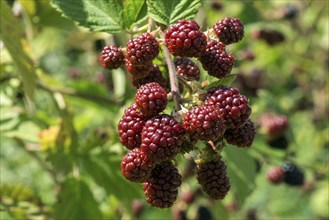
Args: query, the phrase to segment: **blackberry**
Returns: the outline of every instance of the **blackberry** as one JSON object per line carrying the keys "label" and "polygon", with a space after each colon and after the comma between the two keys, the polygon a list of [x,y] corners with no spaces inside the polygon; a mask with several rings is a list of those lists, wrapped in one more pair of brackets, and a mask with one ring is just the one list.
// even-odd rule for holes
{"label": "blackberry", "polygon": [[167,84],[167,82],[165,78],[163,78],[162,74],[158,66],[154,64],[151,70],[147,76],[142,78],[137,78],[133,76],[132,79],[132,84],[137,88],[138,88],[142,85],[152,82],[154,82],[158,83],[161,87],[166,88]]}
{"label": "blackberry", "polygon": [[196,215],[194,219],[197,220],[214,220],[214,218],[212,214],[210,209],[208,207],[201,205],[197,207]]}
{"label": "blackberry", "polygon": [[182,19],[177,22],[168,28],[165,35],[165,41],[167,46],[169,50],[174,56],[189,57],[198,57],[200,53],[206,46],[206,36],[202,32],[198,24],[193,20],[187,21]]}
{"label": "blackberry", "polygon": [[280,135],[274,138],[267,140],[266,141],[268,145],[272,148],[283,150],[287,149],[289,145],[289,143],[287,137],[283,134],[281,135]]}
{"label": "blackberry", "polygon": [[270,182],[274,184],[278,184],[282,182],[284,179],[284,173],[280,166],[274,166],[276,167],[272,167],[267,173],[267,178]]}
{"label": "blackberry", "polygon": [[187,58],[176,58],[175,57],[174,62],[176,68],[177,74],[183,77],[188,80],[194,80],[198,81],[200,78],[200,70],[198,66],[191,60]]}
{"label": "blackberry", "polygon": [[241,91],[250,95],[255,96],[257,95],[258,90],[262,88],[264,83],[264,77],[265,73],[264,70],[260,69],[254,69],[247,73],[241,72],[237,74],[237,84],[239,87]]}
{"label": "blackberry", "polygon": [[164,208],[168,208],[172,206],[176,200],[178,192],[178,188],[181,184],[182,180],[181,181],[181,176],[176,168],[171,161],[166,161],[155,166],[155,167],[152,171],[150,176],[147,181],[143,185],[143,189],[146,197],[146,201],[151,205],[155,207]]}
{"label": "blackberry", "polygon": [[152,116],[156,115],[165,109],[167,104],[167,93],[164,88],[161,87],[158,83],[154,82],[150,83],[148,83],[141,86],[137,91],[135,95],[135,100],[137,105],[141,110],[144,113],[149,116]]}
{"label": "blackberry", "polygon": [[108,45],[110,46],[105,46],[100,54],[99,59],[100,64],[104,67],[102,68],[106,68],[110,70],[119,68],[120,66],[124,64],[124,55],[121,49],[118,48],[112,45]]}
{"label": "blackberry", "polygon": [[125,110],[123,115],[118,124],[118,133],[120,138],[120,142],[128,149],[133,149],[140,146],[141,142],[141,137],[142,129],[146,122],[148,118],[146,115],[139,111],[138,107],[137,107],[136,103],[133,103],[130,107]]}
{"label": "blackberry", "polygon": [[272,46],[276,45],[285,41],[285,37],[280,31],[268,29],[260,29],[262,30],[257,30],[253,31],[252,35],[254,39],[258,39],[263,40],[269,45]]}
{"label": "blackberry", "polygon": [[172,219],[175,220],[188,220],[186,213],[183,209],[175,208],[173,208],[172,211]]}
{"label": "blackberry", "polygon": [[233,18],[227,17],[225,18],[217,21],[217,22],[213,27],[213,29],[219,40],[220,41],[227,45],[241,41],[244,36],[244,27],[239,18]]}
{"label": "blackberry", "polygon": [[209,141],[207,140],[215,141],[222,137],[225,131],[223,115],[215,106],[196,106],[191,109],[185,114],[184,119],[183,125],[186,133],[190,135],[190,140],[202,140]]}
{"label": "blackberry", "polygon": [[300,186],[304,184],[304,175],[300,168],[295,164],[289,162],[284,164],[283,164],[281,168],[284,173],[284,179],[283,181],[287,184],[293,186]]}
{"label": "blackberry", "polygon": [[152,62],[146,63],[142,65],[133,65],[130,61],[126,59],[125,61],[125,65],[127,72],[131,74],[135,79],[138,79],[143,78],[149,75],[153,68],[153,64]]}
{"label": "blackberry", "polygon": [[198,183],[202,186],[202,190],[210,197],[215,200],[222,199],[224,198],[230,189],[230,185],[229,178],[227,175],[227,168],[224,162],[220,159],[216,160],[210,161],[203,161],[197,165],[196,173],[197,175],[197,179]]}
{"label": "blackberry", "polygon": [[204,100],[204,106],[215,105],[224,115],[225,125],[226,129],[232,129],[236,128],[241,127],[245,124],[251,113],[251,109],[248,104],[246,97],[240,94],[239,89],[233,87],[223,86],[218,86],[212,88],[208,90]]}
{"label": "blackberry", "polygon": [[267,136],[267,138],[271,140],[283,134],[287,130],[288,126],[288,118],[284,115],[276,115],[270,112],[266,112],[268,113],[264,113],[259,119],[258,123],[263,130]]}
{"label": "blackberry", "polygon": [[134,216],[137,220],[140,217],[143,212],[145,207],[143,202],[141,200],[135,199],[134,201],[133,199],[131,206]]}
{"label": "blackberry", "polygon": [[225,140],[226,138],[227,143],[235,145],[239,147],[249,147],[251,146],[256,135],[256,130],[253,122],[249,119],[248,119],[244,125],[244,126],[240,128],[230,129],[226,130],[224,136]]}
{"label": "blackberry", "polygon": [[128,152],[123,158],[121,164],[121,172],[124,177],[129,180],[133,182],[145,182],[149,176],[152,170],[152,165],[150,161],[146,155],[142,152],[140,148],[136,148]]}
{"label": "blackberry", "polygon": [[158,162],[167,160],[172,158],[176,156],[179,151],[182,140],[182,136],[184,135],[184,129],[175,119],[170,116],[166,114],[162,114],[154,117],[147,121],[142,131],[142,141],[141,148],[144,153],[149,157],[151,161]]}
{"label": "blackberry", "polygon": [[216,40],[212,40],[207,43],[206,50],[202,51],[198,59],[201,63],[203,68],[207,71],[209,75],[219,78],[222,78],[228,75],[231,71],[233,67],[235,59],[232,55],[225,52],[225,46],[222,42],[214,41]]}
{"label": "blackberry", "polygon": [[151,62],[154,59],[158,56],[159,52],[159,44],[155,37],[154,37],[149,33],[145,33],[133,39],[132,39],[127,42],[126,54],[126,58],[131,64],[136,65],[144,65]]}

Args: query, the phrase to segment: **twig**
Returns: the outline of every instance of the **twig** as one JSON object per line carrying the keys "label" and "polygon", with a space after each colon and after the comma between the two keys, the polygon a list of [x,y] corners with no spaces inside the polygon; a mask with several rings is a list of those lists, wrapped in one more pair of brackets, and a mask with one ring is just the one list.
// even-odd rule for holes
{"label": "twig", "polygon": [[60,93],[64,95],[73,96],[89,100],[90,101],[97,102],[103,104],[107,104],[111,103],[112,104],[121,105],[122,103],[122,102],[117,100],[99,96],[94,95],[77,91],[72,89],[62,88],[54,88],[48,87],[40,83],[37,84],[38,88],[39,88],[51,93]]}
{"label": "twig", "polygon": [[15,138],[15,139],[19,146],[29,154],[32,158],[36,160],[40,166],[52,176],[53,180],[57,183],[59,183],[59,181],[57,177],[57,175],[54,170],[53,170],[49,167],[48,166],[35,152],[29,150],[25,147],[25,143],[21,140],[17,138]]}
{"label": "twig", "polygon": [[[166,45],[163,45],[163,48],[169,72],[170,86],[173,99],[175,103],[175,107],[176,111],[182,110],[181,109],[180,102],[181,96],[179,92],[178,82],[177,79],[175,67],[173,61],[172,61],[170,53]],[[160,32],[163,38],[164,36],[165,35],[161,32]]]}

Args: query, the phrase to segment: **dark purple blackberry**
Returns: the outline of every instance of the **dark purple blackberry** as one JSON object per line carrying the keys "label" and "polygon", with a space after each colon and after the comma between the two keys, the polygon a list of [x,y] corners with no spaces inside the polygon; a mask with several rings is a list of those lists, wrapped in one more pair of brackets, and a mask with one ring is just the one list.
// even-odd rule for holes
{"label": "dark purple blackberry", "polygon": [[152,82],[153,83],[148,83],[141,86],[137,91],[135,95],[135,100],[138,107],[144,113],[149,116],[153,116],[156,115],[165,109],[167,104],[167,93],[164,88],[161,87],[158,83]]}
{"label": "dark purple blackberry", "polygon": [[171,54],[175,56],[188,57],[198,57],[201,51],[205,48],[206,44],[206,37],[200,29],[199,25],[193,20],[187,21],[183,19],[177,22],[168,28],[165,35],[165,41],[168,48]]}
{"label": "dark purple blackberry", "polygon": [[284,179],[284,173],[280,166],[274,166],[276,167],[272,167],[267,173],[267,178],[270,182],[274,184],[278,184],[282,182]]}
{"label": "dark purple blackberry", "polygon": [[259,89],[263,88],[264,84],[265,73],[264,70],[260,69],[254,69],[249,72],[245,73],[243,72],[238,73],[236,78],[237,84],[241,91],[249,95],[256,96],[259,90]]}
{"label": "dark purple blackberry", "polygon": [[289,146],[289,142],[285,134],[281,134],[283,135],[280,135],[276,137],[269,139],[266,138],[266,143],[272,148],[283,150],[286,150]]}
{"label": "dark purple blackberry", "polygon": [[190,140],[202,140],[209,141],[207,140],[215,141],[222,137],[225,131],[223,115],[215,106],[196,106],[191,109],[185,114],[184,119],[183,125],[186,133],[190,135]]}
{"label": "dark purple blackberry", "polygon": [[219,40],[220,41],[227,45],[230,44],[238,42],[244,37],[244,27],[239,18],[231,18],[227,17],[225,18],[217,21],[217,22],[213,27],[213,29]]}
{"label": "dark purple blackberry", "polygon": [[142,131],[142,141],[141,148],[144,153],[148,156],[151,161],[159,162],[174,158],[180,149],[180,147],[184,133],[183,127],[173,118],[166,114],[162,114],[164,115],[159,115],[152,118],[147,121]]}
{"label": "dark purple blackberry", "polygon": [[224,115],[225,125],[226,129],[233,129],[238,127],[242,127],[248,119],[251,113],[251,109],[248,104],[246,97],[240,94],[239,89],[233,87],[223,86],[218,86],[212,88],[207,91],[204,102],[205,106],[213,105],[217,107]]}
{"label": "dark purple blackberry", "polygon": [[124,55],[121,49],[118,48],[112,45],[110,45],[104,47],[99,57],[99,61],[103,68],[106,68],[110,70],[119,68],[120,66],[124,64]]}
{"label": "dark purple blackberry", "polygon": [[178,188],[181,184],[181,176],[176,168],[171,161],[167,161],[156,165],[147,181],[143,184],[143,188],[146,198],[147,203],[154,207],[164,208],[168,208],[172,206],[176,200],[178,192]]}
{"label": "dark purple blackberry", "polygon": [[124,177],[128,180],[134,182],[145,182],[149,176],[151,172],[153,167],[150,161],[146,155],[142,152],[140,148],[137,148],[130,151],[123,157],[121,164],[121,172]]}
{"label": "dark purple blackberry", "polygon": [[202,51],[199,57],[199,61],[201,62],[203,68],[207,71],[209,75],[219,78],[222,78],[228,75],[231,71],[233,67],[235,59],[232,55],[225,52],[225,46],[222,42],[214,41],[216,40],[212,40],[207,43],[206,50]]}
{"label": "dark purple blackberry", "polygon": [[194,80],[198,81],[200,78],[200,70],[198,66],[191,60],[187,58],[176,58],[175,57],[174,62],[176,68],[177,74],[183,77],[188,80]]}
{"label": "dark purple blackberry", "polygon": [[240,128],[230,129],[226,130],[224,136],[225,140],[226,138],[227,143],[238,146],[239,147],[250,147],[252,144],[256,135],[256,130],[253,122],[249,119],[248,119],[244,125],[244,126]]}
{"label": "dark purple blackberry", "polygon": [[216,200],[224,198],[230,189],[230,185],[229,178],[227,175],[227,169],[225,163],[220,159],[216,160],[210,161],[204,161],[198,164],[196,170],[197,177],[198,183],[202,186],[202,190],[211,198]]}
{"label": "dark purple blackberry", "polygon": [[300,168],[295,164],[289,162],[284,164],[283,164],[281,168],[284,173],[284,182],[289,185],[294,186],[300,186],[304,184],[304,174]]}
{"label": "dark purple blackberry", "polygon": [[280,31],[267,29],[259,29],[261,30],[257,30],[253,31],[252,35],[254,39],[257,39],[264,40],[268,45],[273,46],[278,44],[284,42],[285,38],[285,37]]}
{"label": "dark purple blackberry", "polygon": [[137,106],[134,102],[130,107],[125,110],[123,115],[118,124],[118,133],[120,138],[120,142],[128,149],[133,149],[139,147],[141,143],[141,137],[142,129],[146,122],[148,118],[146,115],[141,112],[140,111]]}
{"label": "dark purple blackberry", "polygon": [[133,39],[132,39],[127,42],[126,55],[126,59],[133,65],[144,65],[149,63],[158,56],[159,52],[159,44],[155,37],[154,37],[149,33],[145,33]]}
{"label": "dark purple blackberry", "polygon": [[212,215],[211,211],[208,207],[201,205],[197,207],[196,215],[194,219],[197,220],[214,220],[213,213]]}
{"label": "dark purple blackberry", "polygon": [[125,61],[125,65],[127,72],[131,74],[135,79],[138,79],[146,77],[149,75],[153,68],[153,64],[152,62],[146,63],[143,65],[133,65],[130,61],[126,59]]}
{"label": "dark purple blackberry", "polygon": [[147,76],[142,78],[135,78],[133,75],[132,79],[132,83],[134,87],[138,88],[142,85],[149,83],[154,82],[158,83],[161,87],[166,88],[167,84],[167,82],[165,78],[163,78],[162,74],[158,66],[154,64],[151,70]]}

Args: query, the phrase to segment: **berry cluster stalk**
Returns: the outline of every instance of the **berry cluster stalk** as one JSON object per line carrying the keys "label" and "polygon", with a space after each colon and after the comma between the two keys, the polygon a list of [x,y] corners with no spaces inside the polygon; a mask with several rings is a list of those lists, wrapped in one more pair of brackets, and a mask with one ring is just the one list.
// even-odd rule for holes
{"label": "berry cluster stalk", "polygon": [[164,53],[165,53],[165,57],[168,67],[169,72],[170,86],[173,99],[175,103],[175,107],[176,111],[182,110],[181,109],[180,102],[181,96],[179,92],[178,82],[177,79],[175,67],[173,61],[172,61],[170,53],[168,49],[165,45],[163,45]]}

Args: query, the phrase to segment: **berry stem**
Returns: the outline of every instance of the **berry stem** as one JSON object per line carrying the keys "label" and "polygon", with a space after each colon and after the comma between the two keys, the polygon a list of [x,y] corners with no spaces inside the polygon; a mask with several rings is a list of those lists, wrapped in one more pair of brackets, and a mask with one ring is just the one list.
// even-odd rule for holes
{"label": "berry stem", "polygon": [[[163,48],[169,72],[170,86],[173,99],[175,103],[175,107],[176,111],[182,110],[181,109],[180,102],[181,96],[179,92],[178,82],[175,67],[169,51],[165,44],[164,46],[163,44]],[[160,34],[163,35],[163,33]]]}

